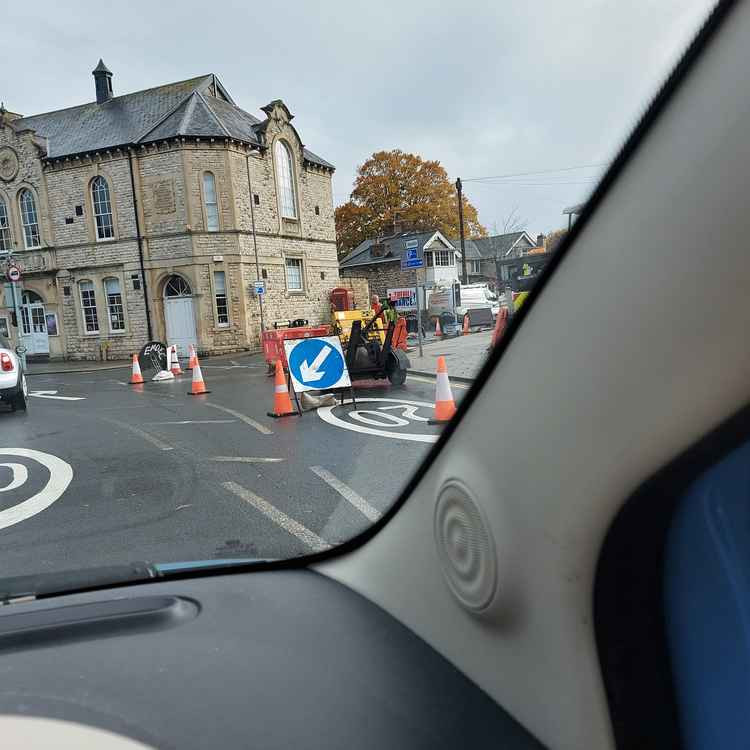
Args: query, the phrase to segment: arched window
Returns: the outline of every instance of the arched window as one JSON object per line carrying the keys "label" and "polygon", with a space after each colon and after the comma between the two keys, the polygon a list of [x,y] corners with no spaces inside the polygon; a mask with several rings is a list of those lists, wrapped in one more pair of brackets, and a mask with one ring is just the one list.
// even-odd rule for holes
{"label": "arched window", "polygon": [[91,183],[93,213],[95,221],[97,240],[105,240],[114,238],[113,220],[109,188],[105,179],[98,175]]}
{"label": "arched window", "polygon": [[22,224],[24,235],[24,244],[27,249],[37,248],[40,247],[40,237],[37,211],[35,199],[31,191],[27,189],[23,189],[19,195],[19,204]]}
{"label": "arched window", "polygon": [[215,178],[211,172],[205,172],[203,175],[203,187],[204,201],[206,213],[206,230],[214,232],[219,230],[219,217]]}
{"label": "arched window", "polygon": [[292,156],[288,146],[280,140],[277,140],[274,148],[275,152],[276,170],[281,216],[285,218],[296,219],[297,217]]}
{"label": "arched window", "polygon": [[79,284],[82,311],[85,331],[87,334],[98,333],[99,329],[95,290],[93,282],[89,281],[81,281]]}
{"label": "arched window", "polygon": [[165,285],[164,292],[164,297],[176,297],[191,296],[192,293],[189,284],[180,276],[174,275],[169,277]]}
{"label": "arched window", "polygon": [[12,239],[7,205],[4,199],[0,195],[0,252],[5,253],[10,252],[12,248]]}

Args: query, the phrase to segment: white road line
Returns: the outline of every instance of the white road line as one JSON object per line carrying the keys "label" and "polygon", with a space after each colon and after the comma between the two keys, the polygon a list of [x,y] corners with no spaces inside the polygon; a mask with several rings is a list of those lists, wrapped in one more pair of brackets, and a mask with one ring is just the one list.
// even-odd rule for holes
{"label": "white road line", "polygon": [[362,513],[370,521],[375,522],[380,518],[382,514],[351,488],[340,480],[334,475],[323,467],[319,466],[310,466],[311,471],[328,484],[350,503],[354,507]]}
{"label": "white road line", "polygon": [[212,461],[223,462],[254,463],[272,463],[285,461],[283,458],[273,457],[242,457],[220,456],[216,456],[211,459]]}
{"label": "white road line", "polygon": [[[436,381],[432,378],[428,378],[409,374],[407,379],[410,381],[416,381],[430,384],[434,385]],[[471,385],[459,382],[455,382],[451,381],[450,384],[452,388],[469,389]]]}
{"label": "white road line", "polygon": [[122,428],[127,429],[153,445],[163,451],[169,451],[173,450],[173,447],[135,426],[121,421],[105,417],[102,417],[103,420]]}
{"label": "white road line", "polygon": [[273,432],[262,424],[243,414],[232,409],[210,402],[204,402],[204,405],[220,410],[237,418],[257,430],[261,433],[267,435],[273,434]]}
{"label": "white road line", "polygon": [[146,422],[146,424],[157,425],[176,425],[199,424],[221,424],[234,423],[236,419],[220,419],[216,420],[190,420],[168,421],[164,421]]}
{"label": "white road line", "polygon": [[49,471],[49,480],[39,491],[30,498],[0,512],[0,529],[6,528],[29,518],[44,510],[55,502],[65,492],[73,477],[72,467],[66,462],[56,456],[31,449],[17,448],[0,449],[2,455],[18,456],[31,459],[39,463]]}
{"label": "white road line", "polygon": [[0,492],[10,491],[24,484],[28,478],[28,471],[25,465],[17,463],[0,463],[1,466],[11,469],[12,475],[11,482],[6,486],[1,488]]}
{"label": "white road line", "polygon": [[300,540],[314,551],[322,551],[331,549],[332,545],[296,521],[262,498],[234,482],[228,481],[221,484],[226,490],[236,495],[246,502],[254,507],[279,526]]}

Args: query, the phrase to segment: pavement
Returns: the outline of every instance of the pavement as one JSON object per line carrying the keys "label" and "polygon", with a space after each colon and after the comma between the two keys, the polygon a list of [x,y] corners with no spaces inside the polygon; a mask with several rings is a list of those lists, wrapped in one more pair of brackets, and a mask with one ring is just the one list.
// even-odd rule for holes
{"label": "pavement", "polygon": [[492,337],[492,331],[488,330],[463,336],[440,339],[432,339],[427,343],[423,345],[423,357],[418,357],[419,353],[415,341],[409,340],[409,346],[414,349],[408,353],[413,371],[425,374],[435,374],[437,367],[437,360],[440,355],[445,356],[449,377],[470,380],[474,379],[486,360]]}
{"label": "pavement", "polygon": [[[127,370],[96,368],[91,372],[36,372],[29,380],[29,412],[10,412],[0,405],[3,438],[0,449],[0,570],[7,576],[146,560],[161,563],[218,558],[283,558],[328,548],[354,536],[378,518],[395,499],[442,429],[426,422],[433,415],[434,379],[411,373],[402,387],[371,383],[355,390],[357,401],[281,419],[266,416],[272,405],[273,383],[260,356],[236,355],[201,361],[209,395],[189,396],[191,373],[166,382],[129,386]],[[459,401],[468,386],[455,383],[453,393]]]}

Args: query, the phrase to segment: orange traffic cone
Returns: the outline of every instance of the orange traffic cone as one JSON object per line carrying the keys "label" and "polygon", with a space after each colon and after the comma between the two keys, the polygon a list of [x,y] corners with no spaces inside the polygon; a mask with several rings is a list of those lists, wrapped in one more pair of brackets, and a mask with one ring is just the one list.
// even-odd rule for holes
{"label": "orange traffic cone", "polygon": [[188,370],[192,370],[198,364],[197,358],[197,354],[194,346],[191,343],[189,346],[189,360],[187,368]]}
{"label": "orange traffic cone", "polygon": [[142,375],[139,363],[137,354],[132,354],[132,373],[131,378],[129,382],[131,384],[144,384],[144,379]]}
{"label": "orange traffic cone", "polygon": [[442,337],[442,331],[439,318],[436,318],[436,322],[435,335],[437,337]]}
{"label": "orange traffic cone", "polygon": [[506,327],[509,315],[507,307],[501,307],[497,313],[491,343],[491,347],[495,346],[502,336]]}
{"label": "orange traffic cone", "polygon": [[466,335],[470,334],[469,317],[468,313],[464,317],[463,322],[462,335]]}
{"label": "orange traffic cone", "polygon": [[429,420],[429,424],[441,424],[450,421],[456,411],[456,407],[452,394],[450,386],[445,358],[441,355],[438,359],[436,378],[436,386],[435,415],[433,419]]}
{"label": "orange traffic cone", "polygon": [[198,395],[210,393],[207,389],[203,380],[202,372],[196,355],[196,360],[192,372],[192,379],[191,390],[187,395]]}
{"label": "orange traffic cone", "polygon": [[281,360],[277,358],[276,363],[274,393],[274,412],[267,412],[268,416],[276,418],[295,415],[299,413],[293,410]]}
{"label": "orange traffic cone", "polygon": [[171,346],[172,354],[171,371],[173,375],[178,376],[183,374],[180,365],[177,353],[176,344]]}

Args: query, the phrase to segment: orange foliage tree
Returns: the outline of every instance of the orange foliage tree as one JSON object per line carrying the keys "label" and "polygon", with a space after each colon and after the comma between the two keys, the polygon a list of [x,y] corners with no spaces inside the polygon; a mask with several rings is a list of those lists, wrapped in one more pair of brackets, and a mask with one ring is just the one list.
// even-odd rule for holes
{"label": "orange foliage tree", "polygon": [[[336,208],[335,217],[339,257],[343,257],[366,238],[391,234],[396,220],[406,229],[423,230],[438,229],[448,238],[457,238],[459,233],[457,197],[455,187],[438,161],[423,160],[420,156],[397,149],[375,153],[358,168],[356,181],[349,201]],[[479,222],[476,209],[463,194],[464,229],[467,237],[486,236],[486,230]]]}

